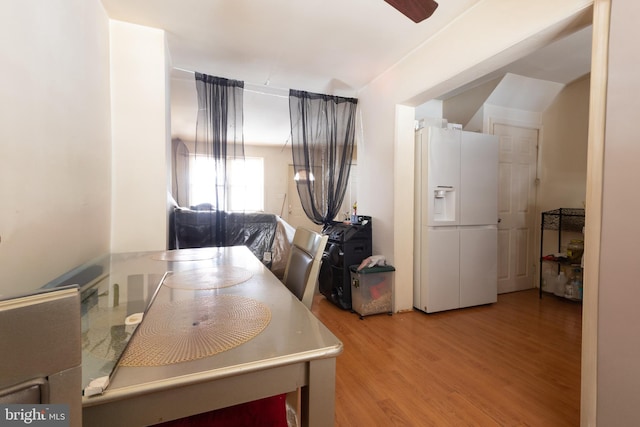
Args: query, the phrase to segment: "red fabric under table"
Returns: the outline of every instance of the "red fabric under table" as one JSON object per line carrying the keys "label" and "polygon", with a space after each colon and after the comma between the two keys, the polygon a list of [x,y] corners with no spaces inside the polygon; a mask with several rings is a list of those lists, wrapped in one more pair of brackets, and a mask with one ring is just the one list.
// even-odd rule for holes
{"label": "red fabric under table", "polygon": [[212,411],[154,425],[156,427],[255,427],[287,427],[286,404],[286,395],[283,394]]}

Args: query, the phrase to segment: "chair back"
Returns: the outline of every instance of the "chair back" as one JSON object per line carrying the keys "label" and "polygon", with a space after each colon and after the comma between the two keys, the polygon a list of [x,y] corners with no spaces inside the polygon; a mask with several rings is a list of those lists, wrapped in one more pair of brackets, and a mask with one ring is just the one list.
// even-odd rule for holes
{"label": "chair back", "polygon": [[294,235],[293,242],[283,278],[283,282],[288,289],[310,309],[312,304],[322,260],[322,256],[328,239],[328,235],[323,235],[301,227],[298,227]]}

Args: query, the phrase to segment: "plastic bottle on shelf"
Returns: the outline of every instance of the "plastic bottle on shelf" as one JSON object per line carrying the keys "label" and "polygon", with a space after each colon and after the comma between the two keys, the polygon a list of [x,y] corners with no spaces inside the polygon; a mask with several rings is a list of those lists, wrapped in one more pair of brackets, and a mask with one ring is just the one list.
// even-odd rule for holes
{"label": "plastic bottle on shelf", "polygon": [[576,300],[582,300],[582,272],[581,268],[576,267],[571,269],[571,274],[565,286],[565,290],[564,297],[569,299]]}
{"label": "plastic bottle on shelf", "polygon": [[564,297],[568,299],[576,299],[576,297],[574,294],[574,290],[573,281],[567,281],[566,285],[565,283],[565,288]]}
{"label": "plastic bottle on shelf", "polygon": [[581,268],[575,268],[574,271],[572,283],[573,289],[573,296],[575,299],[582,300],[583,294],[583,283],[582,272]]}
{"label": "plastic bottle on shelf", "polygon": [[557,274],[557,265],[551,265],[556,263],[544,262],[543,263],[542,279],[543,287],[543,292],[555,293],[555,281]]}
{"label": "plastic bottle on shelf", "polygon": [[556,279],[554,294],[558,296],[564,296],[565,294],[565,286],[567,283],[567,278],[564,272],[565,271],[560,271]]}
{"label": "plastic bottle on shelf", "polygon": [[581,302],[583,299],[583,294],[584,290],[583,285],[584,287],[582,280],[581,280],[578,285],[578,298]]}

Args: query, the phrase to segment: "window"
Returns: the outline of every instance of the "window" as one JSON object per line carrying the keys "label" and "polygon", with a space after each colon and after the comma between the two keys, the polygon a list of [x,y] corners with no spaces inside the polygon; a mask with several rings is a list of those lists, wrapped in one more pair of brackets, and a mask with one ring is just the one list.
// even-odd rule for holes
{"label": "window", "polygon": [[[222,209],[230,211],[264,211],[264,158],[250,157],[243,159],[231,159],[227,160],[228,175],[226,200],[222,201],[223,205]],[[191,161],[190,176],[191,205],[197,205],[205,203],[209,203],[215,206],[216,202],[215,191],[215,160],[211,158],[193,156]],[[224,194],[222,190],[223,177],[219,177],[218,189],[220,197]]]}

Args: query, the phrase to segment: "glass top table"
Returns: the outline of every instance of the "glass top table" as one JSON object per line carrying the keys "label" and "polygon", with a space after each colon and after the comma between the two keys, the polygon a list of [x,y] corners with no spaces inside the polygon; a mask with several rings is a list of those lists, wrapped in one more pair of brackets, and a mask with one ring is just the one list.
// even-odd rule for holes
{"label": "glass top table", "polygon": [[96,378],[109,377],[110,383],[101,394],[83,396],[83,420],[85,425],[148,425],[303,388],[303,425],[334,425],[335,359],[342,351],[342,344],[245,246],[232,247],[112,254],[93,261],[83,271],[92,270],[91,279],[81,286],[82,310],[82,354],[83,388]]}

